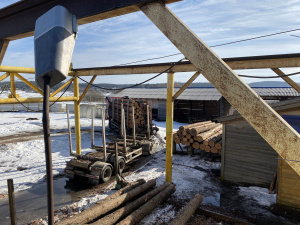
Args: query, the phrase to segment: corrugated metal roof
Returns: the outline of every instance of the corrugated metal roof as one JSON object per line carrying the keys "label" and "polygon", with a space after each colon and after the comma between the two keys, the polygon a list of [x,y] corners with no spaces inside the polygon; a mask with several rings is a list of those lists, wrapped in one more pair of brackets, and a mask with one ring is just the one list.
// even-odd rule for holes
{"label": "corrugated metal roof", "polygon": [[[167,93],[167,88],[132,88],[130,89],[126,89],[114,94],[111,94],[110,97],[121,97],[128,96],[129,98],[158,99],[166,99]],[[218,101],[222,96],[217,89],[213,88],[209,88],[188,88],[176,99],[183,100],[190,100],[211,101]],[[300,96],[300,94],[292,88],[253,88],[253,90],[257,92],[261,97],[270,97],[274,96],[283,97],[289,97]],[[175,88],[174,94],[179,90],[179,88]]]}

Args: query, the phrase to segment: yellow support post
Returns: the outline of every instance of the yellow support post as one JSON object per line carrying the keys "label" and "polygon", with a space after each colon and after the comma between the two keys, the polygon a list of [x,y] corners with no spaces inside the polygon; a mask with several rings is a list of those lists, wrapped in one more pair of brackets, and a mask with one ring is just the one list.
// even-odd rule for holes
{"label": "yellow support post", "polygon": [[76,145],[76,154],[81,155],[81,138],[80,121],[80,108],[79,103],[79,86],[78,77],[76,77],[75,76],[73,85],[74,93],[74,97],[75,97],[78,99],[74,101],[74,105],[75,119],[75,127]]}
{"label": "yellow support post", "polygon": [[43,91],[41,90],[36,86],[23,77],[17,73],[14,73],[15,76],[22,81],[27,85],[37,92],[41,94],[42,95],[43,95]]}
{"label": "yellow support post", "polygon": [[168,73],[167,84],[167,103],[166,108],[167,106],[166,113],[166,182],[171,183],[172,183],[172,155],[173,135],[173,102],[172,100],[174,92],[174,74],[175,73],[172,72]]}
{"label": "yellow support post", "polygon": [[14,73],[10,73],[10,77],[11,93],[13,94],[9,94],[9,96],[7,97],[12,98],[17,97],[18,99],[19,95],[16,94],[15,80]]}

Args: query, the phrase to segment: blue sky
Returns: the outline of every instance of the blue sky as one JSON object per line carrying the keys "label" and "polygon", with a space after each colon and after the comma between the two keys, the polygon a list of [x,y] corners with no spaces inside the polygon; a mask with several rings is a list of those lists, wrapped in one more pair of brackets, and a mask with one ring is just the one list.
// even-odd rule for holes
{"label": "blue sky", "polygon": [[[262,35],[300,28],[300,0],[246,0],[242,1],[234,0],[184,0],[167,6],[209,46],[215,45]],[[177,53],[178,51],[171,43],[141,11],[131,14],[92,23],[80,26],[72,61],[75,68],[110,66]],[[290,35],[300,35],[300,31],[279,35],[266,38],[213,48],[220,57],[233,57],[278,54],[296,53],[300,52],[300,39]],[[2,64],[10,66],[17,66],[34,67],[33,37],[14,41],[10,43]],[[96,78],[96,83],[137,83],[150,78],[153,74],[148,75],[104,76]],[[242,74],[257,75],[275,75],[271,70],[243,70],[235,72]],[[188,80],[194,73],[175,73],[175,81],[183,82]],[[155,63],[177,61],[184,57],[181,55],[163,59],[150,61],[144,63]],[[17,1],[1,0],[0,9]],[[155,83],[166,82],[166,74],[150,82]],[[300,68],[282,69],[287,73],[300,71]],[[243,78],[247,83],[263,80]],[[207,82],[201,75],[195,82]],[[300,83],[300,75],[291,78]],[[33,74],[27,78],[34,79]],[[280,81],[282,79],[271,79]],[[87,76],[86,80],[91,79]]]}

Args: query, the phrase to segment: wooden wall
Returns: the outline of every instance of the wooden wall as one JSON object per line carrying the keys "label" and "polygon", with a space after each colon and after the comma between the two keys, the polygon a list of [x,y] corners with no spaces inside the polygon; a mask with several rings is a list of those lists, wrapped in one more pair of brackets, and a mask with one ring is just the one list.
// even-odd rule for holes
{"label": "wooden wall", "polygon": [[300,209],[300,176],[283,160],[279,160],[278,176],[277,197],[277,203],[279,207],[283,205],[299,211]]}
{"label": "wooden wall", "polygon": [[252,127],[244,120],[240,118],[240,120],[227,121],[223,126],[223,138],[222,161],[221,176],[223,180],[230,181],[238,184],[253,185],[263,187],[269,187],[272,181],[274,175],[277,169],[278,161],[278,155]]}

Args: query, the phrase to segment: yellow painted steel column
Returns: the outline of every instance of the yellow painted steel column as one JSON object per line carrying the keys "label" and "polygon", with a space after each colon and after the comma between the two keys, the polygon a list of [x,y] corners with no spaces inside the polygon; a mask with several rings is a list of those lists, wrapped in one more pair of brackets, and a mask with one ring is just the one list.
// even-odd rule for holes
{"label": "yellow painted steel column", "polygon": [[172,99],[174,92],[174,73],[168,73],[167,82],[167,89],[166,118],[166,182],[171,183],[172,183],[172,155],[173,135],[173,103]]}
{"label": "yellow painted steel column", "polygon": [[74,80],[73,87],[74,93],[74,97],[75,97],[78,99],[74,101],[74,105],[75,119],[75,127],[76,145],[76,154],[80,155],[81,153],[81,138],[80,121],[80,114],[79,97],[79,86],[78,77],[75,77]]}
{"label": "yellow painted steel column", "polygon": [[15,80],[14,73],[10,73],[10,83],[11,89],[10,87],[12,94],[9,94],[9,98],[14,98],[15,95],[17,98],[16,93]]}

